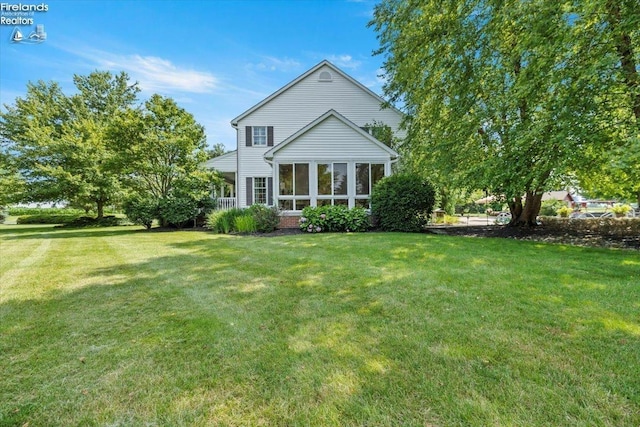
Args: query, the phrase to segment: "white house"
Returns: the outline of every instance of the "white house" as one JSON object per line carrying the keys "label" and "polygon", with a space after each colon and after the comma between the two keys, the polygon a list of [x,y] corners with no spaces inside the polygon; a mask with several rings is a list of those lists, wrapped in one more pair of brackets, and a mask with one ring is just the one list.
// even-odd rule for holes
{"label": "white house", "polygon": [[304,207],[331,204],[369,207],[369,198],[372,186],[381,178],[391,174],[391,164],[398,160],[398,154],[367,132],[366,125],[383,123],[391,127],[395,135],[401,137],[398,129],[403,114],[392,108],[382,108],[383,99],[328,61],[323,61],[265,99],[233,119],[231,125],[237,130],[237,150],[207,161],[206,165],[221,172],[225,178],[225,184],[217,193],[220,208],[246,207],[256,203],[279,206],[285,217],[296,217]]}

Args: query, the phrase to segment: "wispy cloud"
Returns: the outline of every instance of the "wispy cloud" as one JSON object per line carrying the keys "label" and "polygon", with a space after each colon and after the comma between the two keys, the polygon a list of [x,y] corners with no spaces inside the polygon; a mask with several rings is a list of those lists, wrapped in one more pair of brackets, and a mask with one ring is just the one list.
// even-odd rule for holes
{"label": "wispy cloud", "polygon": [[249,70],[266,71],[272,71],[285,72],[296,71],[300,69],[302,64],[297,60],[285,57],[286,58],[279,58],[271,56],[262,56],[261,60],[256,63],[250,63],[246,66]]}
{"label": "wispy cloud", "polygon": [[362,65],[362,62],[353,58],[351,55],[346,54],[334,55],[329,55],[325,58],[334,64],[339,67],[347,69],[354,70],[358,68]]}
{"label": "wispy cloud", "polygon": [[202,93],[210,93],[217,87],[218,79],[209,72],[194,70],[177,66],[168,60],[152,56],[129,55],[131,56],[114,56],[100,60],[98,65],[112,69],[126,71],[133,79],[138,80],[142,89],[148,91],[158,91]]}
{"label": "wispy cloud", "polygon": [[138,81],[142,91],[153,92],[180,93],[211,93],[218,87],[219,79],[209,72],[191,69],[186,67],[177,65],[166,59],[154,56],[145,56],[137,54],[122,55],[100,50],[83,48],[72,48],[56,46],[86,61],[88,66],[93,68],[104,69],[115,72],[126,71],[133,80]]}

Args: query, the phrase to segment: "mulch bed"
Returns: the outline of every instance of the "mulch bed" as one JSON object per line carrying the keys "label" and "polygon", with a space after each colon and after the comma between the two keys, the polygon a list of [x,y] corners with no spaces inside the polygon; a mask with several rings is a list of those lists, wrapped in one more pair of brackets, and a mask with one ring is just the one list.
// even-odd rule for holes
{"label": "mulch bed", "polygon": [[504,238],[523,240],[538,241],[548,243],[556,243],[583,246],[614,248],[631,249],[640,250],[640,235],[636,236],[628,236],[608,235],[572,230],[560,230],[542,226],[530,228],[524,227],[490,226],[457,226],[455,227],[431,227],[426,231],[434,234],[460,236],[477,237]]}

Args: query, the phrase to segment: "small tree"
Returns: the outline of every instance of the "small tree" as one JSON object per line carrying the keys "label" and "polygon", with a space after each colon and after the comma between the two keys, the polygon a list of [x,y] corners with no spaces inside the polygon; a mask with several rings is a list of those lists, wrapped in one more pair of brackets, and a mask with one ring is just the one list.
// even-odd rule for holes
{"label": "small tree", "polygon": [[419,232],[426,226],[435,203],[435,191],[433,185],[427,180],[411,174],[398,174],[383,179],[376,184],[373,189],[371,202],[372,206],[372,213],[380,229],[388,231]]}

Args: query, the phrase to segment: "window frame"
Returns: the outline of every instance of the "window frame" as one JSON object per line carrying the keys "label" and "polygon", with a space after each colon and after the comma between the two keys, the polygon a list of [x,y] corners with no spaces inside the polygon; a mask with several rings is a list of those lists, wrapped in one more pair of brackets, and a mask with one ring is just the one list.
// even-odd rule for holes
{"label": "window frame", "polygon": [[[257,204],[268,205],[268,200],[269,196],[268,191],[268,177],[253,177],[253,186],[252,190],[253,194],[253,204]],[[258,200],[258,194],[259,196],[258,190],[264,191],[264,202]],[[258,180],[263,180],[264,186],[259,188],[257,184]]]}
{"label": "window frame", "polygon": [[[264,147],[268,146],[268,127],[266,126],[252,126],[252,131],[251,140],[252,146],[259,147]],[[257,143],[256,141],[256,137],[263,138],[264,138],[264,143]],[[264,132],[264,134],[258,135],[256,135],[256,131],[257,129],[261,129],[261,133]]]}

